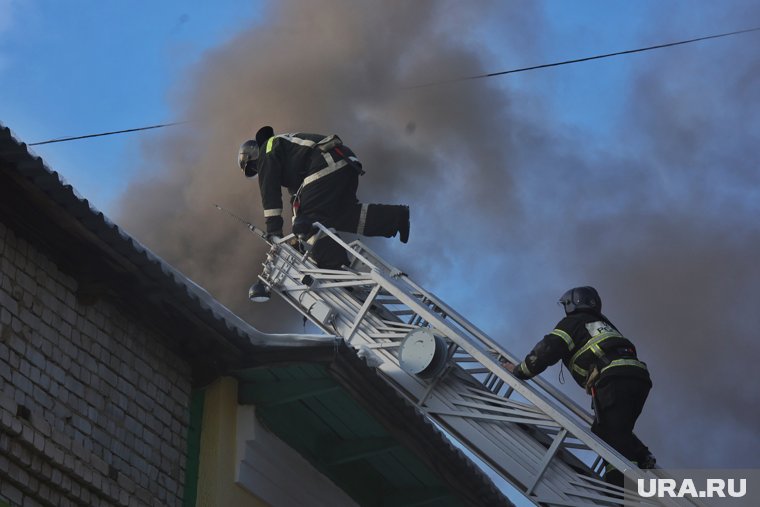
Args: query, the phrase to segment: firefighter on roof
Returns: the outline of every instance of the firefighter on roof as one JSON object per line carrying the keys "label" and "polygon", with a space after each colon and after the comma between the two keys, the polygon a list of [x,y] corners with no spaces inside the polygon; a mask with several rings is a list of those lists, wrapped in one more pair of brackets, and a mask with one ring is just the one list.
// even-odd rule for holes
{"label": "firefighter on roof", "polygon": [[[652,385],[646,364],[638,359],[634,345],[618,331],[608,318],[601,313],[601,299],[593,287],[586,286],[569,289],[558,301],[564,308],[566,315],[550,333],[546,335],[517,366],[502,359],[502,365],[520,379],[530,379],[561,360],[571,373],[575,381],[591,395],[595,418],[591,430],[621,454],[641,468],[654,468],[655,460],[649,450],[632,432]],[[605,481],[623,486],[623,474],[607,465]]]}
{"label": "firefighter on roof", "polygon": [[[369,236],[393,237],[398,233],[402,243],[407,243],[409,234],[409,207],[403,205],[361,204],[356,197],[359,176],[364,173],[361,162],[336,134],[328,136],[305,133],[274,134],[272,127],[264,126],[256,133],[255,140],[246,141],[240,148],[239,164],[247,178],[258,175],[267,233],[272,236],[283,236],[283,208],[281,187],[286,187],[291,195],[293,210],[293,233],[309,236],[312,232],[312,223],[317,222],[340,231]],[[336,269],[349,261],[345,251],[329,238],[322,238],[313,246],[312,255],[320,268]]]}

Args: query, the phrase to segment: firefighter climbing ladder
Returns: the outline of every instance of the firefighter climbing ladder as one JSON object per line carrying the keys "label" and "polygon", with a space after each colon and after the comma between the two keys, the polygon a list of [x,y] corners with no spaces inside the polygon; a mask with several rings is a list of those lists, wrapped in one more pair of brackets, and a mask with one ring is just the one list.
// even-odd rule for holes
{"label": "firefighter climbing ladder", "polygon": [[[529,382],[519,381],[499,365],[500,356],[517,363],[515,358],[459,314],[411,280],[407,275],[387,264],[359,241],[348,244],[319,224],[320,235],[329,235],[347,250],[351,260],[350,270],[319,270],[308,256],[291,246],[292,235],[273,243],[259,279],[325,332],[341,337],[369,360],[389,383],[450,436],[536,504],[543,506],[631,505],[696,505],[680,499],[651,499],[645,504],[626,494],[623,501],[607,496],[616,491],[601,480],[601,471],[605,462],[636,477],[653,478],[653,474],[638,469],[589,431],[591,416],[551,385],[539,378]],[[262,235],[259,230],[249,226],[253,232]]]}

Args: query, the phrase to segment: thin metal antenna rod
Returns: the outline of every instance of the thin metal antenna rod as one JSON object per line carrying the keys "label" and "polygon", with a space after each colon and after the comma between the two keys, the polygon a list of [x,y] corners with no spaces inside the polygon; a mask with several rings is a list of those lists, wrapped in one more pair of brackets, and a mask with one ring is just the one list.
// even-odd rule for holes
{"label": "thin metal antenna rod", "polygon": [[247,226],[248,229],[255,234],[259,235],[260,237],[265,238],[265,233],[260,229],[250,222],[246,220],[227,209],[217,204],[213,204],[215,208],[225,213],[234,219]]}

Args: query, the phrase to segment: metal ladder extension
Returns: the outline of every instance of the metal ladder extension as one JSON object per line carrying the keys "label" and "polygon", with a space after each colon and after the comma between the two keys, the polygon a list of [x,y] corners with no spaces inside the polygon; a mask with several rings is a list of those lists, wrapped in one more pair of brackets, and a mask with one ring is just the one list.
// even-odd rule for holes
{"label": "metal ladder extension", "polygon": [[[590,432],[591,415],[540,377],[528,382],[518,380],[499,365],[499,356],[516,363],[516,359],[479,329],[403,273],[386,263],[358,240],[348,244],[320,224],[315,224],[321,235],[329,235],[345,249],[352,261],[348,270],[318,269],[310,257],[291,246],[292,235],[273,243],[259,279],[325,332],[339,336],[369,359],[386,380],[462,447],[468,450],[537,505],[548,506],[629,505],[695,505],[682,499],[649,499],[644,503],[622,492],[600,479],[604,461],[635,478],[654,478],[653,474],[639,469]],[[443,351],[437,351],[432,372],[409,373],[399,360],[399,347],[412,331],[433,334]]]}

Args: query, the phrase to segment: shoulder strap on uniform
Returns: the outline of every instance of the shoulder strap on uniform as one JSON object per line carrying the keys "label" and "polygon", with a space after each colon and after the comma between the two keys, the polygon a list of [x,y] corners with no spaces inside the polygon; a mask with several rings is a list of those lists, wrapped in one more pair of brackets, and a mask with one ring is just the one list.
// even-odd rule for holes
{"label": "shoulder strap on uniform", "polygon": [[266,144],[265,154],[266,152],[266,154],[270,153],[273,147],[273,145],[274,141],[277,136],[273,136],[271,137],[270,137]]}

